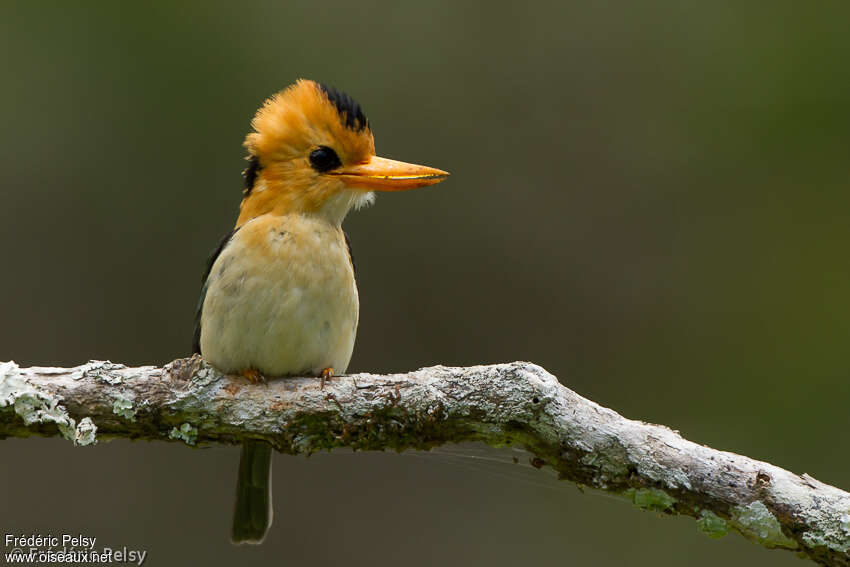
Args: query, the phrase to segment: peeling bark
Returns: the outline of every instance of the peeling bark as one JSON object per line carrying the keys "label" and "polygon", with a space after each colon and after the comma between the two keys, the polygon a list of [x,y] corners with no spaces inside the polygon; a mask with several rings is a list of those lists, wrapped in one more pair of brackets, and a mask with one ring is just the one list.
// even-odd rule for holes
{"label": "peeling bark", "polygon": [[0,438],[59,434],[82,446],[104,438],[176,440],[192,445],[263,439],[282,452],[294,454],[344,447],[362,450],[427,449],[448,442],[476,441],[495,446],[517,445],[535,454],[533,465],[553,467],[563,480],[626,496],[641,508],[667,514],[683,514],[697,518],[697,527],[711,537],[720,537],[731,529],[766,547],[793,550],[824,565],[850,566],[850,494],[805,475],[799,476],[774,465],[687,441],[667,427],[630,420],[574,393],[541,367],[524,362],[463,368],[437,366],[403,374],[382,375],[362,374],[335,377],[322,386],[317,378],[285,378],[254,386],[242,378],[223,375],[197,357],[176,360],[163,367],[132,367],[97,361],[73,368],[19,367],[14,362],[0,363]]}

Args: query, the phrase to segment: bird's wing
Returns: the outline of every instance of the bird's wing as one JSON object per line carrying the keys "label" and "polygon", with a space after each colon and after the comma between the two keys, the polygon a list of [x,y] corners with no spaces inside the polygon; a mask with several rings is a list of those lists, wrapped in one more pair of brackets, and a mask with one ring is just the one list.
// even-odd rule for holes
{"label": "bird's wing", "polygon": [[214,250],[210,253],[202,279],[202,287],[199,300],[197,305],[194,324],[193,345],[193,354],[201,354],[200,344],[201,332],[201,320],[204,303],[208,287],[208,281],[210,272],[216,260],[227,245],[240,228],[236,228],[224,236]]}

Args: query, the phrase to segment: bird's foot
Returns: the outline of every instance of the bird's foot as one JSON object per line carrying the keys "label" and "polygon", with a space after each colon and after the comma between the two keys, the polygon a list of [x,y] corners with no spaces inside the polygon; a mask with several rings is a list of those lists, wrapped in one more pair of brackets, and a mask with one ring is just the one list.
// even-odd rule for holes
{"label": "bird's foot", "polygon": [[260,384],[258,383],[266,384],[267,382],[265,376],[256,369],[251,368],[243,370],[239,374],[253,384]]}
{"label": "bird's foot", "polygon": [[323,391],[326,381],[334,376],[334,371],[332,367],[329,367],[322,370],[320,376],[321,383],[320,387]]}

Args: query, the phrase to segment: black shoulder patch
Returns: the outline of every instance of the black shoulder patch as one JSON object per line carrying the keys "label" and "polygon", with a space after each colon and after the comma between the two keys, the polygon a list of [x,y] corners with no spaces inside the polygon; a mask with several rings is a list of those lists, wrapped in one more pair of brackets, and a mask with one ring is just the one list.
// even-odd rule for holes
{"label": "black shoulder patch", "polygon": [[235,234],[240,229],[236,228],[224,236],[216,247],[210,254],[207,260],[207,264],[203,275],[201,292],[195,315],[193,341],[193,354],[202,354],[200,347],[202,311],[208,287],[208,280],[210,272],[216,260]]}
{"label": "black shoulder patch", "polygon": [[348,95],[330,86],[321,83],[317,83],[331,103],[335,106],[341,117],[345,126],[357,132],[362,131],[368,127],[368,121],[360,105]]}
{"label": "black shoulder patch", "polygon": [[243,194],[246,196],[251,193],[259,173],[262,168],[260,164],[258,156],[252,154],[249,158],[249,165],[242,173],[244,180],[244,187]]}

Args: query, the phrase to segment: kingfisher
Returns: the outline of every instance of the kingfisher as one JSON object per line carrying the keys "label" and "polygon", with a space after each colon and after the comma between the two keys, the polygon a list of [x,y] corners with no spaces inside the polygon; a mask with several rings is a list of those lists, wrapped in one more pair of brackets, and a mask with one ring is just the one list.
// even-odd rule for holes
{"label": "kingfisher", "polygon": [[[301,79],[266,100],[255,114],[244,143],[248,154],[243,196],[235,226],[221,241],[208,260],[195,319],[194,351],[225,374],[239,375],[254,384],[289,376],[317,376],[323,381],[347,370],[354,346],[359,316],[359,302],[350,242],[340,226],[349,211],[373,203],[375,191],[399,191],[432,185],[442,181],[450,174],[439,169],[377,157],[372,129],[360,105],[345,93],[320,83]],[[273,514],[271,495],[271,445],[259,439],[243,441],[231,538],[234,543],[261,544],[271,525]]]}

